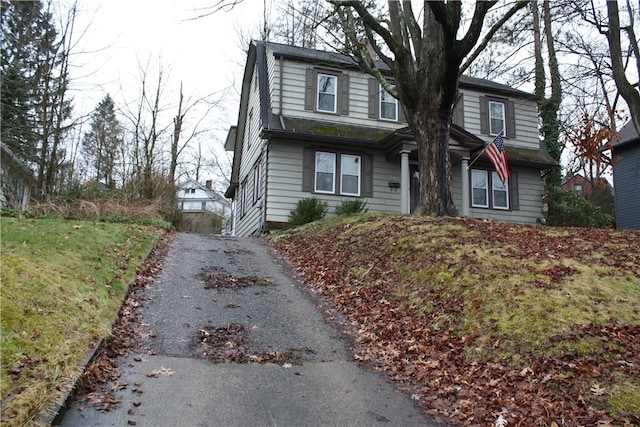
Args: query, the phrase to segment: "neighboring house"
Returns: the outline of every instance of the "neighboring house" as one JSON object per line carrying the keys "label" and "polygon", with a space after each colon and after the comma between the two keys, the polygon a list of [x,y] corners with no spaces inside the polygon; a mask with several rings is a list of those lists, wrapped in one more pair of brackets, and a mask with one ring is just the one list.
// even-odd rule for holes
{"label": "neighboring house", "polygon": [[636,129],[630,120],[619,132],[620,141],[613,141],[612,156],[614,160],[613,171],[613,181],[615,190],[614,194],[616,218],[616,227],[622,229],[640,229],[640,138]]}
{"label": "neighboring house", "polygon": [[178,208],[181,213],[181,219],[177,221],[176,228],[180,231],[190,231],[204,233],[220,233],[225,231],[229,225],[228,221],[231,215],[231,203],[212,189],[212,181],[206,181],[206,185],[202,185],[193,179],[187,179],[178,186],[177,200]]}
{"label": "neighboring house", "polygon": [[1,153],[0,154],[0,206],[21,210],[27,210],[30,199],[31,190],[34,186],[36,181],[30,168],[14,155],[12,151],[3,143],[0,142]]}
{"label": "neighboring house", "polygon": [[568,172],[563,181],[561,185],[561,188],[566,191],[570,191],[581,197],[588,198],[592,191],[593,187],[592,182],[588,179],[579,174],[573,174],[572,172]]}
{"label": "neighboring house", "polygon": [[[228,133],[225,148],[234,152],[230,184],[224,196],[234,200],[234,234],[244,236],[286,226],[289,213],[300,199],[314,197],[328,201],[330,215],[344,199],[364,199],[370,212],[410,213],[417,207],[419,170],[416,144],[403,116],[402,108],[372,77],[361,70],[356,59],[346,55],[258,41],[250,43],[243,81],[238,122]],[[541,171],[558,165],[541,146],[538,134],[538,118],[534,95],[486,80],[462,77],[449,141],[454,201],[461,215],[535,224],[543,215]],[[505,147],[511,175],[505,186],[498,180],[489,160],[483,155],[468,168],[470,163],[503,128],[506,128]]]}

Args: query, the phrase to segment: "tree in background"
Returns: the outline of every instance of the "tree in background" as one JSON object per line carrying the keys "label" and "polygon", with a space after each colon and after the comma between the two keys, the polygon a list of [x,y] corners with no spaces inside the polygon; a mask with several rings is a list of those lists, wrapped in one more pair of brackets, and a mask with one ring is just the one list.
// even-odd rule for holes
{"label": "tree in background", "polygon": [[41,200],[50,198],[59,186],[58,169],[64,162],[64,134],[68,128],[65,123],[71,114],[71,103],[66,97],[69,83],[68,67],[76,5],[72,6],[59,28],[55,26],[52,1],[45,3],[39,0],[27,2],[2,0],[2,7],[2,137],[18,156],[36,169],[37,185]]}
{"label": "tree in background", "polygon": [[[495,21],[485,33],[484,25],[488,12],[496,5],[497,1],[477,1],[471,17],[464,19],[462,2],[427,1],[423,2],[422,23],[418,22],[411,2],[389,1],[386,13],[383,17],[375,16],[361,1],[329,0],[335,6],[347,38],[347,48],[360,62],[365,71],[375,77],[386,91],[400,101],[417,144],[420,169],[420,201],[415,213],[422,214],[456,216],[457,212],[452,196],[451,185],[451,167],[448,155],[449,128],[457,95],[460,76],[469,66],[500,27],[526,5],[527,1],[518,1],[507,9],[496,12]],[[377,57],[389,67],[393,80],[389,79],[376,65]],[[479,38],[484,31],[484,39]]]}
{"label": "tree in background", "polygon": [[103,183],[106,187],[111,189],[115,188],[114,172],[121,152],[121,146],[123,143],[123,128],[116,116],[115,107],[114,103],[111,97],[107,94],[95,109],[91,117],[90,125],[90,130],[84,134],[82,142],[82,150],[87,162],[93,166],[93,174],[96,182]]}

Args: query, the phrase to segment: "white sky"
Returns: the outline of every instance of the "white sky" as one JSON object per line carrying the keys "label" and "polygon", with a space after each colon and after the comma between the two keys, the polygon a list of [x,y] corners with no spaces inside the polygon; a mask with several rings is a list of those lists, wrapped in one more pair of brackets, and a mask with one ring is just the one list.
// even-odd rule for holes
{"label": "white sky", "polygon": [[[75,37],[78,41],[71,62],[75,105],[75,113],[90,112],[108,92],[117,104],[135,98],[140,90],[140,70],[149,63],[149,79],[154,82],[157,78],[157,65],[161,64],[165,77],[167,103],[177,104],[179,84],[183,83],[185,97],[195,99],[208,94],[217,93],[241,80],[245,59],[238,37],[238,28],[253,29],[258,27],[262,14],[263,0],[244,0],[233,8],[230,12],[220,11],[213,15],[195,20],[188,20],[198,15],[193,9],[205,7],[218,1],[212,0],[79,0],[79,8],[76,20]],[[237,94],[232,93],[233,101],[229,107],[237,110]],[[230,117],[233,122],[236,118],[235,111]]]}

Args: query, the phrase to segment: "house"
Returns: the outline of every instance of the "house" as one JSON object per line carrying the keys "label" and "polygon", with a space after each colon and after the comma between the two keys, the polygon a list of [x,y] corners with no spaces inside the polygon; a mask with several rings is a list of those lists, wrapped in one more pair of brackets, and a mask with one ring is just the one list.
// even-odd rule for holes
{"label": "house", "polygon": [[5,144],[0,142],[0,147],[1,151],[0,158],[0,206],[20,210],[27,210],[31,195],[31,190],[35,185],[36,181],[30,168],[19,159],[15,155]]}
{"label": "house", "polygon": [[614,194],[616,217],[616,227],[622,229],[636,229],[640,230],[640,138],[636,129],[630,120],[619,132],[620,140],[612,142],[612,158],[614,159],[613,170],[613,181],[615,190]]}
{"label": "house", "polygon": [[180,215],[175,225],[178,231],[189,231],[201,233],[220,233],[226,231],[231,213],[231,203],[212,189],[212,181],[208,181],[203,185],[190,178],[179,184],[176,199]]}
{"label": "house", "polygon": [[[242,87],[238,121],[228,132],[225,146],[233,155],[230,185],[224,195],[234,201],[234,234],[244,236],[287,226],[288,215],[300,199],[314,197],[327,201],[330,215],[343,200],[357,198],[365,200],[370,212],[410,213],[417,207],[419,170],[416,144],[403,116],[403,109],[372,77],[361,70],[356,59],[351,56],[260,41],[252,41],[249,47]],[[449,155],[452,167],[453,198],[459,211],[466,216],[535,224],[543,215],[541,171],[558,165],[540,144],[536,104],[533,95],[493,82],[464,76],[461,81],[451,132]],[[511,176],[505,186],[498,180],[490,162],[484,154],[476,160],[484,145],[492,141],[502,128],[506,128],[505,148]]]}
{"label": "house", "polygon": [[566,191],[574,192],[577,195],[581,197],[588,198],[591,193],[593,189],[593,183],[587,178],[586,178],[580,174],[575,174],[569,170],[561,184],[561,188]]}

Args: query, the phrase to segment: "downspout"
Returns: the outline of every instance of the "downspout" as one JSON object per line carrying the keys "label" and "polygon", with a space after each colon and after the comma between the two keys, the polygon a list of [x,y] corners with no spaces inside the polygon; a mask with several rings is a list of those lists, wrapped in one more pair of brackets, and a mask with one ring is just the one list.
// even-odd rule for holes
{"label": "downspout", "polygon": [[279,91],[278,95],[279,101],[279,107],[278,114],[280,117],[283,129],[284,129],[283,116],[282,118],[283,100],[282,94],[283,76],[283,68],[284,62],[282,57],[280,57],[279,60],[280,64],[279,71]]}

